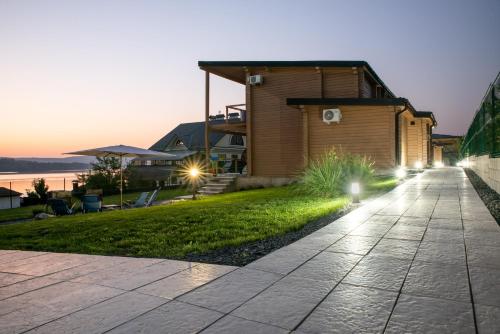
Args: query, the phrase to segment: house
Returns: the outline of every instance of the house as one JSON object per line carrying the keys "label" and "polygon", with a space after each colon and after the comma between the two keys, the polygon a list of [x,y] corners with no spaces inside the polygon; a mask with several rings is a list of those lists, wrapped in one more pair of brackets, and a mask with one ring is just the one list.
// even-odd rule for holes
{"label": "house", "polygon": [[434,160],[439,161],[446,165],[455,165],[459,160],[459,151],[460,143],[463,137],[459,136],[442,134],[432,134],[432,141],[434,153]]}
{"label": "house", "polygon": [[21,203],[21,199],[20,197],[22,194],[4,187],[0,187],[0,210],[3,209],[17,208],[20,207]]}
{"label": "house", "polygon": [[[174,156],[170,159],[154,160],[145,158],[143,159],[134,159],[131,165],[136,166],[144,179],[155,180],[161,180],[176,183],[176,178],[178,170],[184,165],[187,160],[203,160],[205,157],[205,122],[194,122],[190,123],[182,123],[168,133],[151,146],[149,149],[156,151],[165,152]],[[246,165],[245,158],[245,147],[246,139],[244,135],[237,133],[232,133],[212,132],[209,136],[210,160],[213,167],[217,166],[218,171],[241,173]],[[219,119],[212,119],[210,122],[214,124],[220,124],[226,122]]]}
{"label": "house", "polygon": [[[388,88],[367,62],[363,61],[199,61],[198,65],[205,73],[205,137],[209,137],[214,133],[237,133],[246,136],[247,175],[274,178],[278,177],[293,178],[313,159],[332,147],[356,154],[369,156],[374,160],[376,170],[380,173],[386,173],[399,166],[413,167],[417,162],[432,165],[432,152],[431,137],[436,121],[432,112],[417,111],[407,99],[398,97]],[[225,120],[216,124],[212,123],[209,107],[210,103],[210,75],[215,75],[241,84],[245,90],[245,101],[239,107],[239,116],[231,120],[228,111]]]}

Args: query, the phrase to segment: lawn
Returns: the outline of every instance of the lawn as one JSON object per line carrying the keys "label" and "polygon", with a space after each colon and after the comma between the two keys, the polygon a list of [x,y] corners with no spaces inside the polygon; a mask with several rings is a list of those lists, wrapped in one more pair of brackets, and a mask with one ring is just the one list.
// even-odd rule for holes
{"label": "lawn", "polygon": [[[280,187],[245,191],[211,196],[194,201],[183,201],[172,204],[140,209],[134,209],[64,217],[14,225],[0,226],[0,249],[19,249],[111,255],[182,258],[189,253],[200,253],[228,246],[235,246],[300,229],[308,222],[338,211],[349,203],[350,199],[346,196],[333,199],[300,194],[291,187]],[[370,193],[388,190],[396,184],[385,180],[378,180],[368,188]]]}
{"label": "lawn", "polygon": [[[0,210],[0,222],[10,221],[22,219],[28,219],[33,217],[33,210],[44,210],[46,206],[42,205],[34,205],[12,209],[8,209]],[[179,189],[161,190],[158,195],[157,201],[171,199],[177,196],[186,194],[187,190],[184,188],[177,188]],[[120,194],[116,195],[104,196],[103,200],[103,204],[107,205],[110,204],[120,204]],[[133,192],[131,193],[125,193],[123,196],[124,201],[134,201],[138,197],[141,192]],[[77,202],[77,208],[79,205]]]}

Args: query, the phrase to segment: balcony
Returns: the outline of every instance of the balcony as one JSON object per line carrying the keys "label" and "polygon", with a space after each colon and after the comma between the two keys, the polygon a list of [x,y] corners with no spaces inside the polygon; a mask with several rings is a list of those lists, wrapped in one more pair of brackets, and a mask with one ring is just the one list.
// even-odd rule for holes
{"label": "balcony", "polygon": [[208,120],[209,122],[209,127],[211,131],[245,135],[246,133],[246,113],[245,104],[237,104],[235,105],[230,105],[226,106],[225,114],[210,115]]}

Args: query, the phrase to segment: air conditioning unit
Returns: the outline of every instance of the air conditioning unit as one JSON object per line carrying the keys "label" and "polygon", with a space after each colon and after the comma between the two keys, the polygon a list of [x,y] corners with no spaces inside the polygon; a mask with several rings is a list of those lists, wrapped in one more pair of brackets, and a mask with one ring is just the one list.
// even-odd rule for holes
{"label": "air conditioning unit", "polygon": [[342,115],[340,109],[336,108],[332,108],[334,109],[324,109],[323,112],[323,122],[329,124],[333,122],[339,123],[342,118]]}
{"label": "air conditioning unit", "polygon": [[252,75],[254,76],[249,76],[247,82],[248,84],[253,86],[257,85],[261,85],[263,82],[263,76],[261,75]]}

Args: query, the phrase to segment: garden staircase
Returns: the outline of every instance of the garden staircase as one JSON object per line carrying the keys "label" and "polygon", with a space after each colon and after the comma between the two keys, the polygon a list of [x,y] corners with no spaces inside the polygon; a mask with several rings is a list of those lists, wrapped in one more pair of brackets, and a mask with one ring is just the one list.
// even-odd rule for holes
{"label": "garden staircase", "polygon": [[233,191],[234,189],[234,185],[237,175],[227,174],[221,174],[223,175],[212,176],[208,178],[207,182],[198,192],[199,194],[204,195],[210,195]]}

